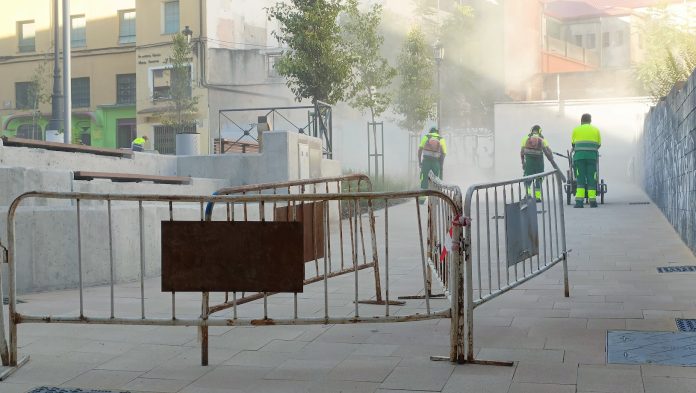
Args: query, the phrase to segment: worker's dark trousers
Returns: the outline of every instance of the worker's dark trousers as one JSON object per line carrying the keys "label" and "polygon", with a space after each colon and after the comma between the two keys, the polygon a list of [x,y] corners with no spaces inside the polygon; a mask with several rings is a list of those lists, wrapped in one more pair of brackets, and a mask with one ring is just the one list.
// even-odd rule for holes
{"label": "worker's dark trousers", "polygon": [[421,189],[428,189],[428,175],[431,170],[436,176],[441,177],[441,169],[440,160],[436,158],[427,156],[422,158],[420,177],[421,185]]}
{"label": "worker's dark trousers", "polygon": [[[524,176],[529,176],[540,173],[544,172],[544,157],[540,155],[525,155]],[[534,182],[534,190],[532,187],[532,181],[526,181],[525,184],[527,190],[527,194],[531,196],[534,194],[535,199],[541,200],[542,194],[542,178],[537,178]]]}
{"label": "worker's dark trousers", "polygon": [[593,159],[578,159],[574,161],[575,175],[577,180],[576,197],[576,201],[583,201],[587,195],[590,201],[596,201],[597,187],[597,160]]}

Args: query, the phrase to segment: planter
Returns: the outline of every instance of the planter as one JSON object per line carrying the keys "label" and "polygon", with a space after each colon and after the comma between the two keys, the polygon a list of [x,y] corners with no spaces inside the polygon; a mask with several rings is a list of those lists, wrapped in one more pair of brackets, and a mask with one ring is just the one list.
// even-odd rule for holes
{"label": "planter", "polygon": [[200,150],[199,148],[200,144],[200,133],[184,133],[176,135],[176,156],[183,155],[181,156],[192,155],[198,155]]}
{"label": "planter", "polygon": [[52,142],[63,143],[64,141],[64,135],[62,132],[54,130],[46,130],[45,135],[45,140],[48,142]]}

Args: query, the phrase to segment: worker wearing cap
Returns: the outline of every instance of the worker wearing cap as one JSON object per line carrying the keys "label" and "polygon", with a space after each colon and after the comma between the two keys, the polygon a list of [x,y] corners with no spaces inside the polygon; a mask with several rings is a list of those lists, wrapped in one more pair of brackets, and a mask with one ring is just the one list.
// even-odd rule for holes
{"label": "worker wearing cap", "polygon": [[148,141],[148,137],[146,136],[140,136],[142,137],[138,137],[132,141],[132,143],[131,147],[132,151],[136,151],[140,152],[144,151],[144,144]]}
{"label": "worker wearing cap", "polygon": [[[531,129],[530,133],[523,138],[521,146],[520,155],[523,169],[525,177],[544,172],[544,155],[550,161],[555,169],[557,166],[553,159],[553,155],[548,143],[543,137],[540,125],[534,125]],[[528,195],[533,195],[538,203],[542,198],[542,178],[537,178],[533,181],[530,180],[525,182]],[[532,189],[532,183],[534,183],[534,187]]]}
{"label": "worker wearing cap", "polygon": [[428,133],[423,136],[419,144],[418,153],[418,160],[420,167],[420,171],[421,189],[428,189],[428,177],[430,170],[437,176],[441,178],[444,161],[447,151],[446,141],[440,136],[437,127],[432,127]]}
{"label": "worker wearing cap", "polygon": [[599,155],[599,149],[601,146],[601,137],[599,129],[591,124],[591,114],[583,114],[581,118],[581,125],[575,128],[572,134],[573,158],[573,162],[575,174],[577,181],[575,208],[583,208],[585,196],[589,199],[590,207],[594,208],[598,207],[596,200],[597,192],[597,163]]}

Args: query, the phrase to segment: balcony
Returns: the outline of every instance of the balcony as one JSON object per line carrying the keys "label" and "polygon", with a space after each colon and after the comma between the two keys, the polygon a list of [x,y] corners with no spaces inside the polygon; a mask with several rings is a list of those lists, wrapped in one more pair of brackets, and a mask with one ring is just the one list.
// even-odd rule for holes
{"label": "balcony", "polygon": [[600,67],[600,55],[598,49],[587,49],[569,42],[548,36],[544,36],[544,57],[543,66],[545,72],[571,72],[592,70]]}

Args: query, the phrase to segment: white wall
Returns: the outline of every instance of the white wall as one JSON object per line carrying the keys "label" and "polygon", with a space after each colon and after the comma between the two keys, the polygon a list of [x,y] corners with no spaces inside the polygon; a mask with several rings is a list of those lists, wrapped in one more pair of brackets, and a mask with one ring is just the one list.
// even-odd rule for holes
{"label": "white wall", "polygon": [[[495,128],[496,166],[495,175],[497,179],[521,176],[522,171],[519,156],[521,140],[529,131],[533,125],[537,124],[541,126],[545,137],[554,151],[564,153],[571,148],[572,129],[580,124],[580,119],[583,113],[591,113],[593,120],[593,124],[600,129],[603,142],[600,154],[600,176],[610,184],[614,181],[622,181],[628,179],[629,166],[636,153],[636,143],[643,126],[643,121],[651,102],[646,98],[628,98],[624,99],[562,101],[562,105],[555,101],[499,103],[495,105]],[[569,167],[563,158],[555,157],[562,169]]]}

